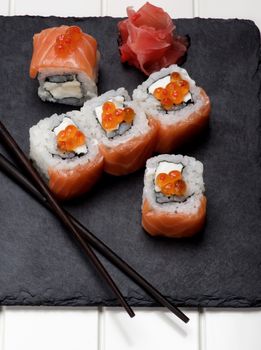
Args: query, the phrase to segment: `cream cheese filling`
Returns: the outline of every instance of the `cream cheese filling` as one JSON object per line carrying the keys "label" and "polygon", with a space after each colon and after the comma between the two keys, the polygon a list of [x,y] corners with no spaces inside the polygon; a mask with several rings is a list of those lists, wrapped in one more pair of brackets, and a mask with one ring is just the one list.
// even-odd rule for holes
{"label": "cream cheese filling", "polygon": [[81,88],[81,84],[77,79],[76,81],[75,77],[73,81],[68,81],[63,83],[45,82],[44,81],[43,88],[46,90],[56,99],[70,98],[74,98],[81,99],[83,96]]}

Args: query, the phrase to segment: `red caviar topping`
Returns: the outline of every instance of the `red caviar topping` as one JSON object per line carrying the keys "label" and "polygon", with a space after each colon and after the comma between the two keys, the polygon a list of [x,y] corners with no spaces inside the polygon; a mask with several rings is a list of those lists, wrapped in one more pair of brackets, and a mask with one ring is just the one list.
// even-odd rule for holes
{"label": "red caviar topping", "polygon": [[174,194],[174,190],[175,184],[173,182],[169,182],[169,183],[165,185],[161,188],[161,192],[165,195],[170,196]]}
{"label": "red caviar topping", "polygon": [[160,191],[165,195],[169,196],[173,195],[180,196],[184,195],[187,187],[185,182],[182,178],[182,175],[180,171],[173,170],[167,174],[168,173],[161,173],[157,175],[156,180],[156,184],[159,188],[160,186]]}
{"label": "red caviar topping", "polygon": [[184,99],[184,93],[183,95],[181,90],[175,90],[177,91],[173,91],[172,95],[171,93],[170,96],[172,100],[175,105],[178,105],[182,103]]}
{"label": "red caviar topping", "polygon": [[123,109],[117,108],[119,109],[116,109],[114,113],[116,118],[118,122],[118,124],[119,124],[125,120],[125,110]]}
{"label": "red caviar topping", "polygon": [[182,176],[181,172],[176,170],[171,170],[173,171],[169,172],[169,176],[170,176],[172,180],[177,180],[182,178]]}
{"label": "red caviar topping", "polygon": [[114,103],[109,101],[107,102],[105,102],[102,107],[103,112],[106,113],[114,113],[116,109],[116,107]]}
{"label": "red caviar topping", "polygon": [[176,181],[175,180],[174,187],[174,194],[178,196],[181,196],[185,194],[186,190],[186,184],[184,180],[180,179]]}
{"label": "red caviar topping", "polygon": [[56,38],[55,49],[55,50],[58,55],[63,57],[68,55],[70,52],[71,51],[70,46],[71,45],[70,38],[68,38],[63,34],[61,35],[60,35]]}
{"label": "red caviar topping", "polygon": [[170,77],[172,82],[178,81],[181,80],[181,77],[179,73],[178,72],[174,72],[172,73],[171,73]]}
{"label": "red caviar topping", "polygon": [[169,83],[168,83],[165,89],[169,92],[167,93],[173,93],[173,92],[178,90],[179,88],[179,86],[177,82],[171,82]]}
{"label": "red caviar topping", "polygon": [[131,123],[133,121],[135,114],[135,113],[133,109],[129,107],[125,107],[127,108],[124,108],[124,121],[127,123]]}
{"label": "red caviar topping", "polygon": [[58,133],[57,138],[57,144],[58,148],[62,151],[69,152],[73,151],[78,147],[84,145],[86,142],[86,138],[85,136],[77,127],[73,125],[69,125],[63,130]]}
{"label": "red caviar topping", "polygon": [[165,97],[167,97],[168,93],[169,92],[165,91],[167,90],[161,87],[159,87],[155,89],[153,93],[154,97],[159,100],[160,100]]}
{"label": "red caviar topping", "polygon": [[173,106],[173,101],[171,97],[169,96],[164,98],[161,101],[161,103],[164,109],[166,110],[170,110]]}
{"label": "red caviar topping", "polygon": [[80,28],[81,27],[76,26],[72,26],[70,27],[66,30],[66,34],[71,37],[72,41],[76,42],[80,40],[82,36],[82,32]]}
{"label": "red caviar topping", "polygon": [[156,181],[156,185],[160,187],[162,187],[167,184],[170,180],[169,175],[165,173],[161,173],[157,175]]}
{"label": "red caviar topping", "polygon": [[102,117],[102,124],[103,128],[107,130],[111,130],[115,129],[118,125],[118,121],[117,120],[112,113],[104,113]]}
{"label": "red caviar topping", "polygon": [[112,102],[108,101],[103,104],[102,111],[103,109],[102,116],[102,127],[107,130],[112,130],[116,129],[121,122],[131,123],[135,117],[135,113],[133,109],[129,107],[123,108],[125,109],[117,108],[116,109],[116,105]]}
{"label": "red caviar topping", "polygon": [[62,57],[66,57],[67,56],[73,52],[77,46],[78,43],[81,39],[83,34],[80,28],[76,26],[71,26],[66,30],[64,34],[57,36],[55,46],[54,48],[57,55]]}
{"label": "red caviar topping", "polygon": [[175,72],[173,72],[170,76],[170,83],[167,84],[165,88],[159,87],[154,90],[153,95],[156,99],[160,101],[162,106],[165,110],[168,110],[172,109],[174,105],[177,105],[181,104],[184,100],[185,95],[189,92],[189,83],[185,80],[182,79],[179,73]]}
{"label": "red caviar topping", "polygon": [[189,91],[189,83],[185,80],[180,80],[178,83],[178,85],[181,91],[184,95],[188,93]]}

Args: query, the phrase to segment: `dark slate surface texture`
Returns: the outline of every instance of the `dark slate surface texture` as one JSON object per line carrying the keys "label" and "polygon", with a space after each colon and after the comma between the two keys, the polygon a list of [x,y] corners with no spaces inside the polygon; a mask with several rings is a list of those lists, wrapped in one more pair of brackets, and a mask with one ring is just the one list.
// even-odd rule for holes
{"label": "dark slate surface texture", "polygon": [[[208,205],[207,222],[204,232],[189,240],[172,240],[151,238],[141,228],[141,199],[143,183],[143,171],[121,178],[105,176],[91,194],[66,205],[70,211],[158,288],[175,304],[189,306],[225,306],[234,307],[261,306],[261,206],[260,131],[260,105],[259,101],[260,81],[259,59],[260,35],[256,26],[250,21],[228,20],[181,19],[176,21],[179,34],[190,34],[191,43],[185,67],[191,75],[209,94],[212,104],[210,129],[179,151],[198,158],[204,163]],[[117,305],[115,298],[103,284],[93,268],[61,226],[50,214],[2,174],[0,174],[0,305]],[[68,19],[51,17],[0,17],[0,90],[0,117],[6,124],[24,150],[28,153],[28,129],[40,119],[57,112],[68,111],[71,107],[42,102],[37,96],[37,82],[30,80],[28,73],[32,49],[32,35],[44,28],[65,23],[78,25],[98,39],[102,57],[99,84],[99,92],[124,86],[131,92],[145,77],[133,68],[121,65],[117,47],[117,19],[105,18]],[[106,264],[130,303],[136,306],[150,306],[154,304],[146,294],[110,265]]]}

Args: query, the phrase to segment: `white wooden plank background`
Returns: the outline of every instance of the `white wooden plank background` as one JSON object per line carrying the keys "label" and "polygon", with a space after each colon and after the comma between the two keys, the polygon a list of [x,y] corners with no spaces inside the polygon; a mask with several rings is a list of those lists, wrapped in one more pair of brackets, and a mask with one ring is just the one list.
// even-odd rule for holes
{"label": "white wooden plank background", "polygon": [[[193,0],[179,0],[175,1],[165,0],[156,0],[152,2],[155,6],[160,6],[167,9],[168,13],[173,17],[181,17],[188,18],[193,17]],[[122,16],[126,16],[126,6],[133,6],[137,9],[143,5],[147,1],[141,0],[132,1],[124,0],[103,0],[103,15],[109,15],[115,17]]]}
{"label": "white wooden plank background", "polygon": [[88,350],[96,350],[98,347],[98,313],[97,308],[90,309],[86,308],[44,308],[30,307],[26,308],[12,307],[7,307],[4,312],[4,333],[3,350],[31,350],[35,349],[40,350],[53,349],[72,350],[85,350],[88,345]]}
{"label": "white wooden plank background", "polygon": [[[56,349],[91,350],[142,350],[146,349],[211,350],[261,350],[261,310],[219,310],[215,309],[193,310],[185,310],[191,320],[186,326],[167,311],[162,309],[135,309],[136,315],[135,319],[129,319],[125,312],[119,309],[103,308],[88,309],[84,308],[69,309],[57,308],[0,308],[0,350],[40,350],[45,349],[52,350]],[[43,1],[27,0],[0,0],[0,15],[18,15],[29,14],[34,15],[91,16],[109,15],[114,16],[126,16],[126,6],[133,6],[137,8],[145,2],[140,0],[101,0],[97,1],[75,0],[71,2],[47,0]],[[255,0],[175,0],[154,0],[154,4],[162,7],[174,17],[180,17],[189,18],[195,16],[207,17],[240,18],[248,18],[254,20],[261,28],[261,0]]]}
{"label": "white wooden plank background", "polygon": [[9,0],[1,0],[0,5],[0,15],[8,15],[9,11]]}
{"label": "white wooden plank background", "polygon": [[261,309],[245,310],[247,309],[239,310],[219,310],[218,312],[214,309],[205,310],[204,317],[204,333],[202,334],[204,345],[203,350],[261,350]]}
{"label": "white wooden plank background", "polygon": [[50,0],[39,1],[33,0],[11,0],[11,15],[25,15],[25,14],[46,16],[50,15],[65,16],[96,16],[101,14],[101,1],[99,0],[94,1],[78,0],[71,1],[57,0],[56,1]]}
{"label": "white wooden plank background", "polygon": [[102,315],[101,334],[101,346],[100,350],[132,350],[130,349],[141,350],[147,349],[154,350],[162,349],[167,350],[177,349],[182,350],[198,350],[199,339],[198,322],[198,309],[192,310],[184,309],[190,320],[189,324],[185,324],[181,322],[168,311],[160,309],[136,309],[136,315],[135,319],[128,318],[123,310],[117,310],[106,307]]}
{"label": "white wooden plank background", "polygon": [[261,28],[261,0],[220,0],[216,1],[206,0],[196,0],[199,1],[199,16],[203,17],[224,18],[233,18],[237,17],[243,19],[251,19],[255,21],[257,25]]}

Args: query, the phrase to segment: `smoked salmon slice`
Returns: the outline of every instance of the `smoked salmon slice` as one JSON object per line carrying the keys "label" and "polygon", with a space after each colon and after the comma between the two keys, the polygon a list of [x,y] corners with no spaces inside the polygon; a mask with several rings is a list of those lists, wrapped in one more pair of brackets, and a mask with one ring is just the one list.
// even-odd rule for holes
{"label": "smoked salmon slice", "polygon": [[104,158],[104,171],[112,175],[118,176],[127,174],[132,173],[142,168],[145,164],[147,159],[151,156],[154,151],[157,140],[158,127],[157,122],[149,118],[149,123],[150,129],[148,133],[133,137],[132,139],[117,146],[110,148],[103,144],[100,145],[100,151]]}
{"label": "smoked salmon slice", "polygon": [[200,95],[203,102],[201,107],[179,122],[172,124],[167,124],[163,123],[158,119],[156,119],[158,124],[158,138],[155,150],[158,153],[169,153],[175,150],[196,135],[205,127],[208,125],[209,117],[211,108],[210,105],[210,101],[204,90],[200,87]]}
{"label": "smoked salmon slice", "polygon": [[77,40],[77,44],[69,55],[65,56],[57,54],[56,47],[57,38],[64,35],[69,27],[69,26],[61,25],[63,26],[50,28],[43,30],[39,33],[34,35],[33,40],[33,54],[30,69],[30,77],[35,78],[38,73],[46,69],[63,70],[75,72],[85,72],[88,77],[92,79],[96,79],[97,51],[97,42],[92,36],[82,32],[81,40]]}
{"label": "smoked salmon slice", "polygon": [[91,189],[101,176],[103,171],[103,157],[99,154],[92,160],[88,163],[78,166],[72,169],[67,169],[63,170],[51,168],[48,169],[49,179],[49,187],[51,191],[55,194],[58,199],[64,200],[79,196],[87,192]]}
{"label": "smoked salmon slice", "polygon": [[153,236],[157,236],[160,235],[170,237],[178,238],[185,237],[189,237],[202,230],[204,226],[206,215],[206,206],[207,202],[206,197],[202,195],[201,203],[197,211],[197,212],[191,214],[187,213],[176,213],[157,210],[151,206],[146,198],[143,203],[142,210],[142,225],[146,232]]}

